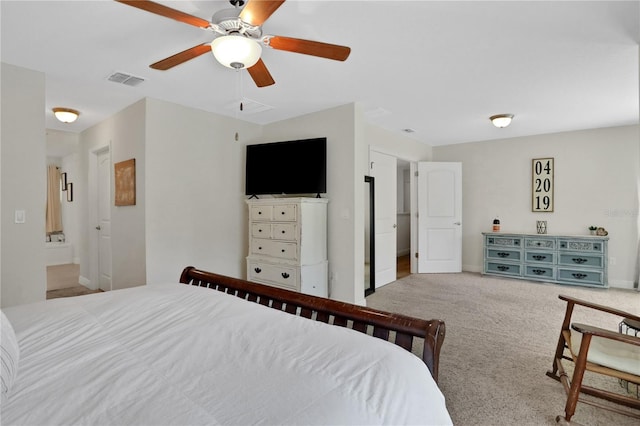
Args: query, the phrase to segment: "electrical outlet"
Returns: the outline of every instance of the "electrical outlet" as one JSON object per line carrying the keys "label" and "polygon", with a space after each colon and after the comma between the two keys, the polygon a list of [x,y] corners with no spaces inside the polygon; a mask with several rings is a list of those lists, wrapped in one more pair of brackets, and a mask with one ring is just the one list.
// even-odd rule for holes
{"label": "electrical outlet", "polygon": [[616,265],[616,258],[614,257],[609,257],[609,265],[611,266]]}

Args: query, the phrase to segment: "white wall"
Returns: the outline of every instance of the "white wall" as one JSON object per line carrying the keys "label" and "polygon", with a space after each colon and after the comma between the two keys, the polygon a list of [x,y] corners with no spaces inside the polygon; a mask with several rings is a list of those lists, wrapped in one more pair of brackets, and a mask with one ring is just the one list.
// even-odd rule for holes
{"label": "white wall", "polygon": [[[95,177],[89,165],[95,151],[105,147],[111,147],[111,203],[112,287],[114,289],[146,284],[145,259],[145,208],[146,204],[145,177],[146,162],[145,157],[145,101],[142,100],[128,107],[106,120],[80,134],[80,156],[79,167],[82,177],[74,181],[74,203],[78,202],[81,217],[80,222],[81,235],[79,244],[81,281],[90,281],[89,285],[95,288],[97,279],[96,272],[97,266],[89,256],[90,252],[97,253],[97,235],[95,219],[95,208],[96,204],[95,193],[91,190]],[[136,159],[136,205],[115,207],[114,202],[114,164],[132,158]]]}
{"label": "white wall", "polygon": [[[147,166],[144,178],[146,182],[146,256],[147,278],[149,283],[176,282],[183,268],[190,265],[202,269],[241,278],[245,277],[245,259],[248,248],[248,216],[244,192],[245,144],[259,142],[260,127],[238,120],[158,100],[147,99],[145,156]],[[239,133],[239,141],[234,140],[235,132]]]}
{"label": "white wall", "polygon": [[[434,161],[462,161],[463,172],[463,270],[481,272],[483,259],[481,232],[490,231],[493,217],[500,215],[501,232],[536,233],[535,220],[548,220],[548,234],[588,235],[588,225],[603,226],[609,233],[609,282],[611,286],[633,288],[638,254],[638,180],[640,176],[640,125],[578,131],[437,147],[433,149]],[[554,157],[555,173],[554,213],[531,213],[531,160],[543,157]]]}
{"label": "white wall", "polygon": [[363,123],[361,107],[355,103],[346,105],[263,126],[263,141],[267,142],[318,137],[327,137],[327,196],[329,200],[328,209],[328,256],[330,276],[329,290],[331,298],[364,305],[364,240],[362,232],[364,228],[364,177],[366,173],[366,148],[363,137]]}
{"label": "white wall", "polygon": [[[0,229],[1,236],[1,268],[0,305],[4,307],[44,300],[46,293],[45,247],[44,243],[45,227],[46,174],[45,125],[45,77],[42,73],[2,63],[1,68],[1,142],[1,191],[2,197]],[[26,221],[23,225],[14,223],[14,210],[24,210],[26,214]]]}

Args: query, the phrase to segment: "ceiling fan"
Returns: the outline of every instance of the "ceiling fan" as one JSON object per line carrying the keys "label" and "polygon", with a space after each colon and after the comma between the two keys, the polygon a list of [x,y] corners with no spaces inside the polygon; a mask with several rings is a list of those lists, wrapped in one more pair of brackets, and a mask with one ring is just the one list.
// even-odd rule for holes
{"label": "ceiling fan", "polygon": [[[150,65],[153,69],[166,70],[211,51],[222,65],[238,70],[246,68],[257,87],[269,86],[275,83],[265,64],[260,57],[263,46],[286,51],[342,61],[347,59],[350,53],[349,47],[295,38],[272,35],[262,35],[262,25],[286,0],[248,0],[245,5],[245,0],[228,0],[235,7],[221,10],[215,13],[210,21],[174,9],[152,1],[144,0],[114,0],[124,4],[214,32],[217,36],[212,42],[197,45]],[[244,5],[241,11],[239,7]]]}

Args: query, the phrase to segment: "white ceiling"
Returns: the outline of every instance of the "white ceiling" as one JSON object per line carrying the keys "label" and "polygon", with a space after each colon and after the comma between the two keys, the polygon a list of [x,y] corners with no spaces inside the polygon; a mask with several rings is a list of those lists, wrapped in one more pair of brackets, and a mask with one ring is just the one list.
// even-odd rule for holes
{"label": "white ceiling", "polygon": [[[1,61],[46,73],[46,125],[49,129],[80,132],[144,97],[161,99],[261,124],[265,124],[355,101],[362,103],[368,121],[397,132],[409,128],[416,131],[407,135],[432,146],[581,129],[635,124],[639,122],[639,79],[640,1],[494,1],[286,1],[263,26],[263,32],[351,46],[352,52],[346,63],[264,48],[262,57],[277,84],[258,89],[245,71],[236,72],[219,65],[211,55],[204,55],[165,72],[151,69],[147,65],[213,38],[213,33],[112,1],[1,1]],[[158,1],[165,5],[208,20],[219,9],[231,7],[227,1]],[[74,124],[58,124],[50,110],[57,105],[81,110],[81,117]],[[105,79],[116,70],[146,79],[137,87],[122,86]],[[239,112],[236,107],[241,96],[273,108],[263,112]],[[487,117],[497,113],[516,114],[511,126],[501,130],[490,125]]]}

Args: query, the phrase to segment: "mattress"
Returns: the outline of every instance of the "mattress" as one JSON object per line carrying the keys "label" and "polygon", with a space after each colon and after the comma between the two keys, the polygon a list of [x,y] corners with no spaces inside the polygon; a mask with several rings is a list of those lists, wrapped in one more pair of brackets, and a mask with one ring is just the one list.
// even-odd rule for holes
{"label": "mattress", "polygon": [[138,425],[359,424],[414,424],[437,425],[451,424],[444,398],[423,362],[416,356],[388,342],[348,329],[329,325],[281,312],[206,288],[170,283],[54,300],[4,309],[14,329],[20,352],[16,379],[2,400],[1,421],[3,425],[85,424],[90,425]]}

